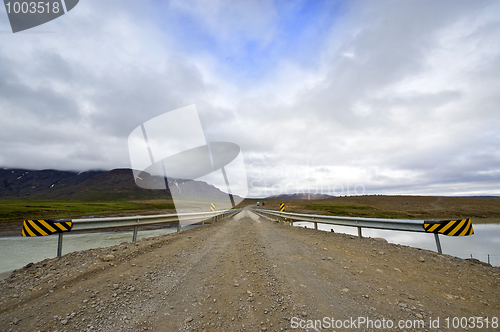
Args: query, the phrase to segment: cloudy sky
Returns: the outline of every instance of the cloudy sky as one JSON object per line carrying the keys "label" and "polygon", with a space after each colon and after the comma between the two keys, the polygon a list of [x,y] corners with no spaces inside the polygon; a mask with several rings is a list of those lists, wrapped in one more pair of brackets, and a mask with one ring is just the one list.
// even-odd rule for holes
{"label": "cloudy sky", "polygon": [[71,12],[51,22],[26,31],[12,34],[5,8],[0,8],[0,166],[33,169],[85,170],[130,167],[127,138],[137,126],[163,113],[192,104],[196,105],[207,140],[232,142],[240,145],[245,163],[251,196],[256,197],[287,192],[318,192],[336,194],[500,195],[500,2],[495,0],[405,1],[386,0],[368,1],[238,1],[82,0]]}

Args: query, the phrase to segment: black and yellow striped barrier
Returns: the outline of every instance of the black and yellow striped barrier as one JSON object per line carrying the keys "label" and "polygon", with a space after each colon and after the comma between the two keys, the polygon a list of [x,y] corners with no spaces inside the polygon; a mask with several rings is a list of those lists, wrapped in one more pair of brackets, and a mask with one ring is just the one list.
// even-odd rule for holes
{"label": "black and yellow striped barrier", "polygon": [[426,232],[445,235],[450,236],[464,236],[473,235],[474,233],[472,225],[471,218],[459,220],[435,221],[425,221],[423,225]]}
{"label": "black and yellow striped barrier", "polygon": [[215,211],[215,205],[213,202],[210,206],[211,211]]}
{"label": "black and yellow striped barrier", "polygon": [[73,224],[71,220],[24,220],[22,231],[22,236],[26,237],[45,236],[57,233],[69,232],[71,229]]}
{"label": "black and yellow striped barrier", "polygon": [[283,212],[285,211],[285,204],[283,203],[281,204],[280,205],[280,210],[278,211]]}

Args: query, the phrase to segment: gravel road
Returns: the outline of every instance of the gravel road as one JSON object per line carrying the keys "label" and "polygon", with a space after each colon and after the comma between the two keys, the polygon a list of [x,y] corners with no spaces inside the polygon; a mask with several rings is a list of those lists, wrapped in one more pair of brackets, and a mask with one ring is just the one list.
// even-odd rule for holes
{"label": "gravel road", "polygon": [[[500,331],[491,326],[491,322],[500,317],[500,268],[419,249],[387,243],[383,240],[317,231],[279,224],[245,210],[234,217],[206,226],[137,242],[73,253],[26,266],[0,282],[0,331],[251,331],[332,330],[351,331],[384,331],[389,329],[377,329],[376,324],[393,324],[395,331],[455,331],[452,318],[471,317],[488,317],[489,327],[483,326],[482,331]],[[335,324],[343,323],[342,328],[331,329],[326,323]],[[373,328],[359,322],[372,320]],[[402,321],[405,325],[403,329],[396,328]],[[413,327],[421,321],[425,325]]]}

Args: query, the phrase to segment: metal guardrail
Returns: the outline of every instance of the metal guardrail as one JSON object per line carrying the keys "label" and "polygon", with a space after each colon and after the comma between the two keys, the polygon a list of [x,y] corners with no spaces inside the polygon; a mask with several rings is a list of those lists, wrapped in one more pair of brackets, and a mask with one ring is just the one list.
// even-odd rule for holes
{"label": "metal guardrail", "polygon": [[[177,223],[177,232],[180,232],[181,228],[181,224],[179,221],[179,216],[181,216],[183,222],[189,222],[193,224],[200,221],[203,226],[206,220],[210,219],[212,223],[226,217],[231,216],[239,212],[241,209],[235,209],[233,210],[226,210],[195,213],[188,213],[161,215],[136,216],[124,217],[89,218],[81,219],[76,219],[68,220],[73,223],[72,230],[92,230],[108,228],[117,228],[134,226],[132,241],[136,243],[138,228],[140,226],[152,224],[167,223]],[[59,237],[58,242],[57,255],[59,258],[62,254],[63,233],[58,233]]]}
{"label": "metal guardrail", "polygon": [[[257,209],[251,209],[252,212],[274,219],[282,220],[289,219],[292,226],[294,221],[300,221],[313,222],[315,230],[318,230],[318,223],[345,226],[358,227],[358,238],[362,238],[362,228],[368,228],[390,230],[415,232],[428,233],[424,228],[424,223],[429,222],[424,220],[392,219],[371,218],[351,217],[333,216],[317,215],[303,214]],[[437,250],[441,255],[442,251],[438,233],[431,233],[434,234]]]}

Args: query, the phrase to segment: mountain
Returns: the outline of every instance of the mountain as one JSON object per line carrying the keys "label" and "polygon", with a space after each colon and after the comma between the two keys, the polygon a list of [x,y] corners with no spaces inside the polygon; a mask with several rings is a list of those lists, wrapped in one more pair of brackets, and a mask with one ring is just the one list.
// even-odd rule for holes
{"label": "mountain", "polygon": [[324,194],[317,194],[299,193],[296,193],[292,194],[284,194],[267,197],[266,199],[277,200],[309,200],[307,199],[313,200],[317,200],[330,198],[334,197]]}
{"label": "mountain", "polygon": [[[51,170],[31,170],[2,168],[0,172],[0,198],[45,199],[51,199],[75,201],[105,201],[128,200],[161,199],[171,199],[172,195],[169,189],[153,190],[140,188],[135,183],[131,169],[116,169],[109,171],[96,171],[78,172]],[[210,196],[216,199],[223,199],[228,195],[213,186],[201,181],[189,181],[177,179],[168,179],[169,184],[177,192],[188,198],[194,198]],[[146,173],[141,173],[140,181],[144,183],[152,181],[158,182],[164,180],[160,178],[155,178]]]}

